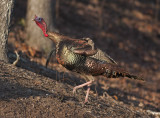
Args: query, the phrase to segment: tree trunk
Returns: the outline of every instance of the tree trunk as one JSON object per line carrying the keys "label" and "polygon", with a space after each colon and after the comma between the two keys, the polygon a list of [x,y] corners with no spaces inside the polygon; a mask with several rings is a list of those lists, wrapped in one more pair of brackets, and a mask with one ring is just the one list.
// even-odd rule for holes
{"label": "tree trunk", "polygon": [[0,60],[5,60],[3,61],[8,62],[7,51],[7,44],[8,36],[9,28],[11,17],[12,9],[14,4],[14,0],[1,0],[0,3]]}
{"label": "tree trunk", "polygon": [[26,27],[27,35],[27,43],[32,47],[41,51],[48,52],[50,52],[53,47],[53,43],[49,39],[45,38],[41,30],[36,25],[32,20],[35,16],[36,15],[44,18],[47,24],[49,32],[55,30],[53,23],[55,23],[55,8],[56,0],[28,0],[27,13],[27,29]]}

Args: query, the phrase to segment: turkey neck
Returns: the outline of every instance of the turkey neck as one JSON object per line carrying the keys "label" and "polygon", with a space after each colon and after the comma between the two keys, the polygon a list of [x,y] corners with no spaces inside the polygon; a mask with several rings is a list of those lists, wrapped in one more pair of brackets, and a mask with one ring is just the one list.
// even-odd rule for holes
{"label": "turkey neck", "polygon": [[77,39],[71,38],[67,36],[65,36],[55,32],[47,32],[48,36],[48,38],[52,40],[56,45],[60,43],[62,41],[68,40],[69,41],[74,41],[79,39]]}
{"label": "turkey neck", "polygon": [[58,33],[54,32],[47,32],[48,36],[48,38],[52,40],[52,42],[53,40],[55,44],[57,44],[62,40],[63,36]]}

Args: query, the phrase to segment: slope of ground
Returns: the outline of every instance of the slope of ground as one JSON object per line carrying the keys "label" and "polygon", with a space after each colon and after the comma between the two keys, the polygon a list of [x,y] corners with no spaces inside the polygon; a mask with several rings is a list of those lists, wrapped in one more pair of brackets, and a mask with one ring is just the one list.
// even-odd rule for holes
{"label": "slope of ground", "polygon": [[[142,110],[118,102],[109,97],[105,96],[101,99],[95,99],[95,97],[91,95],[90,102],[85,105],[82,102],[84,98],[84,92],[78,92],[76,96],[73,96],[72,90],[73,86],[68,85],[63,82],[59,82],[55,80],[56,74],[53,74],[55,72],[48,72],[52,70],[48,70],[44,68],[40,71],[46,72],[52,74],[52,77],[53,78],[48,78],[42,75],[37,74],[32,72],[25,69],[18,68],[12,65],[4,63],[5,62],[0,61],[0,99],[0,116],[8,118],[11,117],[40,117],[38,118],[45,117],[65,118],[76,117],[88,117],[92,118],[99,117],[119,117],[117,116],[124,117],[143,117],[145,118],[150,117],[154,117],[150,114],[148,114]],[[31,64],[33,64],[27,61],[26,65]]]}

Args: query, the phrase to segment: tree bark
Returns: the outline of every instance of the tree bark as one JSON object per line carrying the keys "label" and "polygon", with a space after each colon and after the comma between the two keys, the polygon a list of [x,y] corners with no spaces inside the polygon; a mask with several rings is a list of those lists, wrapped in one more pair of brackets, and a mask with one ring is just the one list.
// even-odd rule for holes
{"label": "tree bark", "polygon": [[15,0],[1,0],[0,3],[0,60],[2,60],[6,62],[8,62],[7,49],[7,45],[8,35],[10,23],[12,10],[13,9],[14,1]]}
{"label": "tree bark", "polygon": [[27,13],[27,29],[26,27],[27,34],[27,43],[32,47],[41,51],[48,52],[50,52],[53,47],[53,45],[52,41],[51,41],[44,37],[44,36],[41,30],[36,25],[32,20],[35,16],[36,15],[44,18],[47,24],[49,32],[55,30],[53,22],[54,23],[55,17],[55,8],[56,0],[37,0],[39,1],[33,0],[28,0]]}

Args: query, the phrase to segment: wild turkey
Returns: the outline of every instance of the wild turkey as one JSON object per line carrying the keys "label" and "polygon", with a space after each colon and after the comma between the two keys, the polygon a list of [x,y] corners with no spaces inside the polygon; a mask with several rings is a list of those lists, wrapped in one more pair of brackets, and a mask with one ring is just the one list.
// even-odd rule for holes
{"label": "wild turkey", "polygon": [[61,35],[59,33],[53,32],[48,32],[47,30],[47,26],[43,18],[42,18],[35,16],[34,22],[40,27],[43,32],[44,36],[49,38],[50,39],[56,44],[56,58],[59,63],[66,68],[71,71],[73,71],[85,75],[88,82],[85,83],[75,87],[74,86],[73,93],[77,90],[76,89],[86,86],[88,86],[88,87],[85,99],[85,104],[88,100],[88,97],[90,89],[90,87],[94,81],[95,81],[93,76],[103,75],[104,76],[108,78],[126,77],[134,79],[143,80],[143,79],[131,74],[124,69],[118,66],[115,61],[111,58],[105,53],[99,49],[95,47],[95,46],[93,42],[90,38],[76,39]]}

